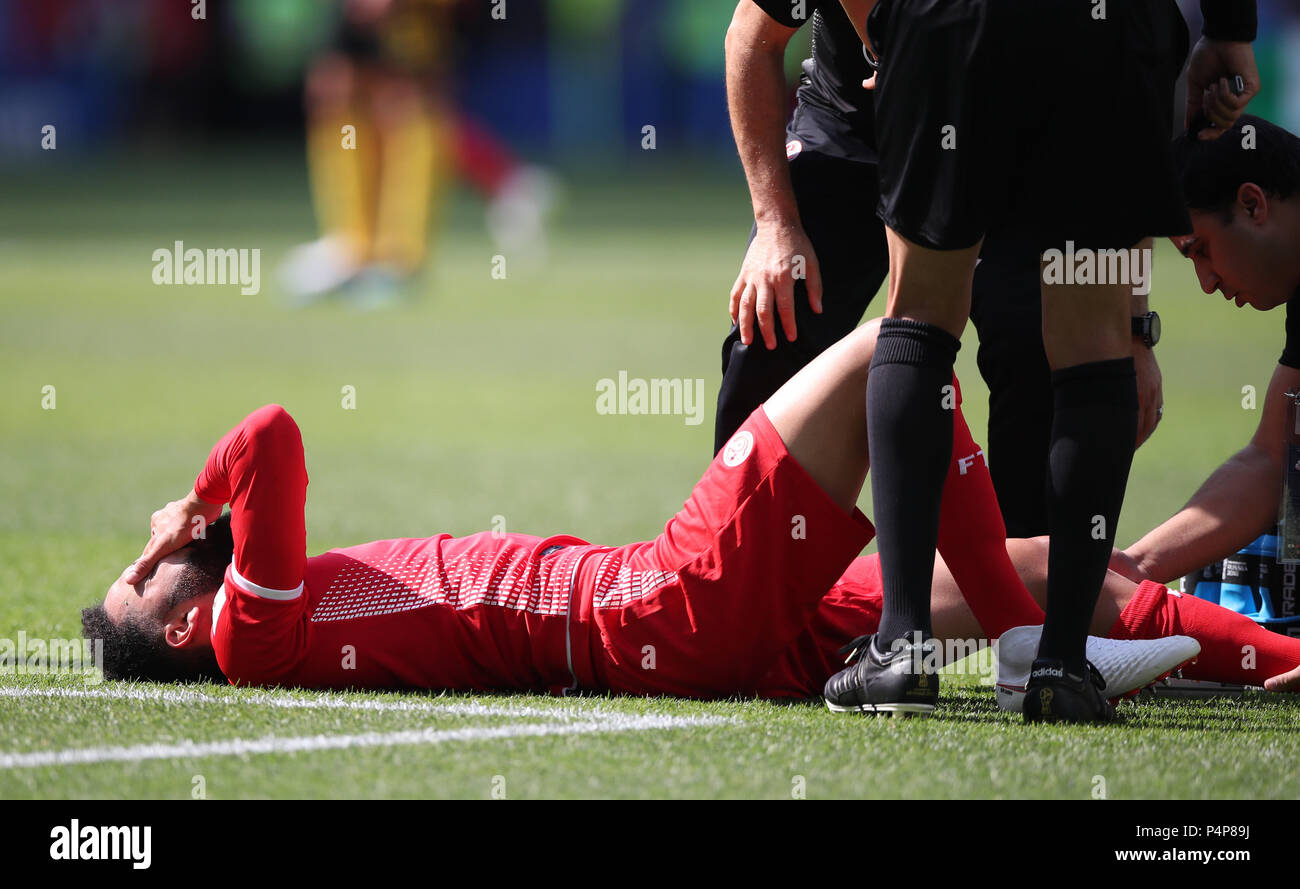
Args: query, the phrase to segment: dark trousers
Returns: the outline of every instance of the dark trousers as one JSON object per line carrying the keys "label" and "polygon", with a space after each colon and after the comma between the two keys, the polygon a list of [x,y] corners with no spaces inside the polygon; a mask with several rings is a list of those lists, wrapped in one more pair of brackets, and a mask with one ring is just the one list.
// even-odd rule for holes
{"label": "dark trousers", "polygon": [[[790,170],[802,223],[817,255],[823,284],[823,314],[814,314],[809,307],[804,281],[795,281],[796,342],[787,340],[778,320],[776,349],[768,350],[756,330],[753,344],[744,346],[735,325],[722,343],[722,379],[716,415],[715,453],[722,448],[751,412],[810,361],[857,326],[889,270],[884,226],[873,212],[879,198],[874,165],[804,151],[791,162]],[[1047,534],[1046,505],[1047,454],[1052,420],[1052,387],[1041,335],[1041,303],[1038,254],[1030,238],[996,231],[987,238],[975,274],[971,318],[979,335],[978,366],[991,392],[986,454],[1009,537],[1027,537]]]}

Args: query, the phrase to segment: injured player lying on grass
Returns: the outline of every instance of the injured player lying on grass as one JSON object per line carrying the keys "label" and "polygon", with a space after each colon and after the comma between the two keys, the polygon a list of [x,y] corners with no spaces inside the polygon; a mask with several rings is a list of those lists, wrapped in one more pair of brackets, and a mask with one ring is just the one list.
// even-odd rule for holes
{"label": "injured player lying on grass", "polygon": [[[875,530],[855,505],[868,470],[863,394],[878,325],[866,325],[811,363],[754,413],[713,461],[681,510],[653,541],[617,546],[592,545],[573,537],[497,533],[377,541],[306,557],[304,510],[307,479],[300,429],[282,408],[272,405],[253,412],[216,444],[188,496],[154,513],[145,551],[108,590],[102,605],[83,611],[85,635],[104,639],[105,677],[179,681],[208,678],[242,684],[337,689],[406,688],[493,691],[605,692],[696,697],[816,697],[844,662],[839,650],[848,642],[859,653],[880,619],[881,581],[877,557],[858,557]],[[1047,539],[1007,540],[987,468],[960,412],[960,391],[955,389],[954,450],[944,490],[933,587],[933,627],[938,639],[1002,639],[998,703],[1017,710],[1036,648],[1046,584]],[[1089,656],[1108,673],[1107,697],[1117,697],[1185,664],[1184,676],[1287,690],[1300,686],[1300,641],[1279,636],[1226,609],[1110,573],[1091,625],[1095,634],[1126,642],[1089,638]],[[864,709],[827,689],[832,710]],[[1253,669],[1243,668],[1242,645],[1256,647]]]}

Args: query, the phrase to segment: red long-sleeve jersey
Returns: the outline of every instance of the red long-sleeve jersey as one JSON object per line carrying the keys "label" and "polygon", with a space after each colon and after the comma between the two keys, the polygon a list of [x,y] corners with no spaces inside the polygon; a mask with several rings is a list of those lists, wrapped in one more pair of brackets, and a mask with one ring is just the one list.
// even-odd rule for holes
{"label": "red long-sleeve jersey", "polygon": [[571,684],[565,649],[569,577],[574,560],[540,556],[556,544],[581,545],[577,538],[485,533],[457,539],[445,534],[427,538],[382,540],[306,558],[304,510],[307,479],[300,429],[284,409],[273,404],[253,412],[216,444],[195,484],[195,493],[208,502],[230,504],[235,554],[213,608],[212,641],[219,667],[233,683],[376,688],[400,687],[543,690]]}

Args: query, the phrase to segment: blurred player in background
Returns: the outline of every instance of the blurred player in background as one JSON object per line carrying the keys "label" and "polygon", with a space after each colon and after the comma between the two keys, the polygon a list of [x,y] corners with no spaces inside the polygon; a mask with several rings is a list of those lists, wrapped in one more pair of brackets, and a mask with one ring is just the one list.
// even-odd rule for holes
{"label": "blurred player in background", "polygon": [[459,172],[490,201],[487,225],[500,250],[533,252],[541,248],[544,221],[555,195],[550,174],[520,163],[490,132],[458,111],[450,92],[455,13],[460,0],[344,0],[333,48],[313,64],[306,78],[307,152],[311,186],[322,238],[291,251],[282,268],[282,280],[293,304],[307,304],[344,288],[351,303],[365,309],[398,300],[427,259],[431,232],[436,233],[451,176]]}

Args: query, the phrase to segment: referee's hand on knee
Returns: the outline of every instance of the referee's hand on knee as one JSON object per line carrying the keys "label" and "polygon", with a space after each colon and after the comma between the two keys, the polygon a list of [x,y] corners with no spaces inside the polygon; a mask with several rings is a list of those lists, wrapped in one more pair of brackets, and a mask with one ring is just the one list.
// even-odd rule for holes
{"label": "referee's hand on knee", "polygon": [[812,245],[805,232],[797,225],[760,226],[747,252],[740,272],[730,292],[729,312],[732,320],[739,330],[742,343],[749,346],[753,342],[755,320],[767,349],[775,349],[778,341],[776,324],[778,316],[787,339],[793,342],[797,337],[794,303],[795,280],[805,280],[810,307],[816,313],[822,312],[822,287],[818,262]]}

